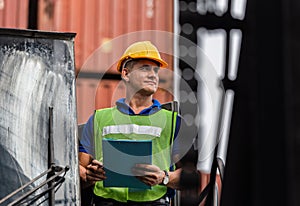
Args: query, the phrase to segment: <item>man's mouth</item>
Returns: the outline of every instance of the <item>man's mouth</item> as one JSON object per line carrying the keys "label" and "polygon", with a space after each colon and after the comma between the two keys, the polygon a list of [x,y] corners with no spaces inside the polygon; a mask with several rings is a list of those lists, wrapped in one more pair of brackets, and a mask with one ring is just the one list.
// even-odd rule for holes
{"label": "man's mouth", "polygon": [[152,81],[145,81],[146,84],[151,84],[156,85],[156,82]]}

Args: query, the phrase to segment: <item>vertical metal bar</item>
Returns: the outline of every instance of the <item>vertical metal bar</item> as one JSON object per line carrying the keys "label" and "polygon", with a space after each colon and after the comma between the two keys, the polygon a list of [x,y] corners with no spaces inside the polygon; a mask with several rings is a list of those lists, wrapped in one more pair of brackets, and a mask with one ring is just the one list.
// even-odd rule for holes
{"label": "vertical metal bar", "polygon": [[[53,108],[51,107],[49,107],[49,130],[48,147],[48,168],[51,168],[54,164],[54,152],[53,135]],[[48,194],[49,206],[54,206],[55,204],[55,193],[54,189],[51,189]],[[52,172],[51,172],[47,175],[47,179],[54,175],[55,175],[54,169]],[[52,188],[54,182],[52,181],[51,180],[48,184],[48,188]]]}
{"label": "vertical metal bar", "polygon": [[38,2],[40,1],[36,0],[29,0],[29,4],[28,21],[28,26],[27,24],[28,29],[37,29],[37,25],[38,25],[37,21],[38,17]]}
{"label": "vertical metal bar", "polygon": [[[209,185],[210,183],[210,190],[206,199],[205,206],[215,206],[214,204],[216,195],[215,187],[217,171],[218,167],[217,158],[219,143],[218,141],[217,143],[214,152],[214,156],[212,165],[211,167],[210,180]],[[219,119],[218,127],[217,132],[217,138],[219,138],[221,133],[221,125],[223,119],[224,101],[225,97],[225,93],[222,95],[220,104],[221,106],[219,113],[220,114]]]}
{"label": "vertical metal bar", "polygon": [[[230,50],[230,29],[226,29],[226,42],[225,65],[224,78],[222,79],[223,83],[226,82],[223,84],[225,92],[222,94],[221,105],[219,120],[217,136],[218,140],[221,136],[221,127],[224,116],[223,111],[224,111],[225,103],[225,94],[228,88],[227,89],[228,85],[229,82],[228,77]],[[211,169],[211,175],[209,184],[211,184],[210,192],[208,194],[205,204],[205,206],[210,206],[214,205],[215,202],[219,202],[214,198],[218,197],[216,195],[215,185],[216,181],[216,175],[218,167],[217,156],[218,155],[219,141],[218,141],[216,147],[215,147],[213,163]],[[228,8],[227,13],[230,14],[231,2],[231,0],[228,0]]]}

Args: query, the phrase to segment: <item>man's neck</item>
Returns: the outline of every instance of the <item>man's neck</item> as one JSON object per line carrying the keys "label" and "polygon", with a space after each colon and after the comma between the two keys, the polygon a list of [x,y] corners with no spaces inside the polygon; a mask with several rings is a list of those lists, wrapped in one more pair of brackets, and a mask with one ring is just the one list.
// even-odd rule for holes
{"label": "man's neck", "polygon": [[150,96],[143,96],[135,95],[131,98],[127,97],[126,96],[125,103],[129,105],[132,110],[133,110],[135,114],[139,114],[140,112],[146,108],[150,107],[153,103],[152,99],[152,95]]}

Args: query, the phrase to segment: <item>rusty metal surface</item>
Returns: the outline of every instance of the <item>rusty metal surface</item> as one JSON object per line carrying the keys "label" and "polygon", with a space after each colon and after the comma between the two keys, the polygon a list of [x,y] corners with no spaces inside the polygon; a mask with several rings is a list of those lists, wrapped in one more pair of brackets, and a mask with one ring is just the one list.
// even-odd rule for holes
{"label": "rusty metal surface", "polygon": [[5,28],[20,28],[24,29],[27,28],[28,20],[28,8],[29,0],[0,0],[0,27]]}
{"label": "rusty metal surface", "polygon": [[[56,194],[56,201],[57,205],[79,205],[79,192],[78,188],[79,182],[77,164],[77,123],[76,112],[75,79],[73,41],[74,35],[60,35],[64,38],[59,38],[59,33],[40,33],[35,36],[33,31],[17,30],[6,30],[0,29],[0,104],[0,141],[1,149],[5,151],[7,157],[12,159],[13,164],[8,165],[7,162],[1,161],[0,169],[4,165],[6,170],[0,170],[2,178],[0,183],[10,186],[5,188],[0,187],[0,199],[16,189],[29,179],[33,179],[48,168],[48,149],[49,127],[49,108],[53,107],[53,120],[54,156],[54,164],[62,166],[70,165],[70,170],[66,176],[66,180]],[[42,205],[47,205],[47,201],[41,204]]]}
{"label": "rusty metal surface", "polygon": [[[48,0],[39,1],[39,23],[38,28],[42,30],[60,31],[67,32],[76,32],[75,47],[76,65],[77,69],[81,68],[89,56],[106,41],[127,33],[145,30],[155,30],[173,32],[173,1],[167,0],[91,0],[87,1],[81,0],[62,0],[58,1]],[[141,39],[154,38],[150,36],[139,36],[136,40]],[[90,71],[95,71],[99,68],[90,68]]]}

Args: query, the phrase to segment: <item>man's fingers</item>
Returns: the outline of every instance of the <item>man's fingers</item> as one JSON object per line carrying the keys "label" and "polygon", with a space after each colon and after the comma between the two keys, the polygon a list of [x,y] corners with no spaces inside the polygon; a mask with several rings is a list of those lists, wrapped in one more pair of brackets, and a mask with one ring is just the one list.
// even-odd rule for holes
{"label": "man's fingers", "polygon": [[93,171],[89,170],[86,171],[87,180],[98,181],[105,179],[106,179],[105,172],[101,173],[94,173]]}
{"label": "man's fingers", "polygon": [[86,179],[88,182],[92,182],[101,181],[101,178],[99,177],[95,177],[88,175],[87,174]]}
{"label": "man's fingers", "polygon": [[99,168],[103,168],[103,163],[102,163],[99,161],[95,159],[93,159],[91,163],[93,166],[98,166]]}
{"label": "man's fingers", "polygon": [[136,176],[155,176],[155,172],[151,171],[149,171],[139,168],[134,167],[133,169],[132,167],[132,173]]}
{"label": "man's fingers", "polygon": [[137,176],[136,178],[143,182],[144,183],[150,186],[152,186],[156,185],[160,183],[157,179],[146,176]]}
{"label": "man's fingers", "polygon": [[160,171],[160,168],[154,165],[146,164],[136,164],[134,168],[135,168],[146,171],[152,172],[156,172]]}
{"label": "man's fingers", "polygon": [[105,172],[102,166],[97,165],[93,165],[91,164],[87,166],[87,169],[90,170],[95,173],[100,174],[105,173]]}
{"label": "man's fingers", "polygon": [[[156,169],[156,165],[155,167],[142,166],[144,167],[136,167],[132,168],[132,172],[136,177],[138,179],[148,185],[153,186],[161,183],[164,176],[164,172],[163,171],[159,169],[159,170]],[[150,169],[150,171],[146,170],[144,169]]]}
{"label": "man's fingers", "polygon": [[134,175],[139,176],[153,176],[155,177],[161,175],[162,171],[160,168],[154,165],[142,164],[136,164],[136,166],[132,168],[132,171]]}
{"label": "man's fingers", "polygon": [[90,181],[100,181],[106,179],[105,172],[103,168],[103,164],[96,160],[92,160],[94,161],[89,165],[87,166],[86,170],[87,180]]}

